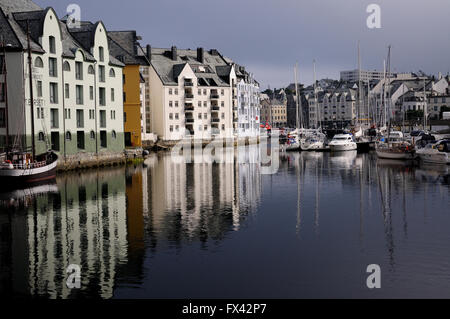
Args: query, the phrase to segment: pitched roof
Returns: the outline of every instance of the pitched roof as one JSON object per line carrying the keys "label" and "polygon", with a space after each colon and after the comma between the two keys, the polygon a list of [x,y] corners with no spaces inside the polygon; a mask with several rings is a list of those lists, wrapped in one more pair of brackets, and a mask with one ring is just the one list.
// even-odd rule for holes
{"label": "pitched roof", "polygon": [[43,10],[39,6],[30,0],[0,0],[0,6],[6,14],[10,13],[11,12],[19,12],[32,11]]}
{"label": "pitched roof", "polygon": [[144,55],[139,55],[139,45],[137,41],[136,31],[113,31],[108,33],[109,48],[111,55],[118,59],[126,65],[143,65],[148,66],[149,64],[147,60]]}
{"label": "pitched roof", "polygon": [[197,58],[197,50],[181,50],[177,49],[177,58],[173,60],[170,49],[152,48],[151,53],[152,58],[151,63],[156,72],[159,76],[164,85],[177,85],[177,78],[182,69],[187,63],[192,68],[199,81],[200,86],[229,86],[229,76],[232,68],[224,58],[220,54],[217,50],[204,51],[204,59],[203,63],[199,62]]}

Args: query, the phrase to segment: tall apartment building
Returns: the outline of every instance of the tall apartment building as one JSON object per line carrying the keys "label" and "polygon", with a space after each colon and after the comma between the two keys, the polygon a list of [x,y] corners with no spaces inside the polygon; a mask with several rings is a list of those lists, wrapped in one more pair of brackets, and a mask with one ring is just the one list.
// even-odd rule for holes
{"label": "tall apartment building", "polygon": [[225,138],[232,138],[238,122],[237,109],[237,79],[234,66],[230,63],[215,49],[207,51],[202,48],[196,50],[178,50],[175,46],[170,49],[162,49],[148,48],[151,65],[148,76],[149,80],[151,124],[152,131],[163,141],[176,141],[188,137],[194,139],[209,139],[214,137]]}
{"label": "tall apartment building", "polygon": [[[365,82],[373,80],[380,80],[384,78],[384,73],[383,71],[379,71],[373,70],[375,71],[360,70],[356,69],[356,70],[341,71],[340,73],[340,77],[341,81],[352,82],[356,82],[360,81]],[[396,76],[392,73],[390,73],[390,78]]]}
{"label": "tall apartment building", "polygon": [[[45,152],[49,147],[65,157],[80,154],[120,153],[124,150],[123,127],[122,75],[123,64],[110,55],[106,29],[103,23],[82,22],[78,28],[69,28],[65,22],[60,20],[52,8],[42,9],[29,0],[1,0],[0,25],[5,43],[1,51],[6,50],[6,57],[1,54],[1,62],[6,61],[8,75],[1,78],[2,87],[7,83],[8,114],[6,114],[6,95],[0,103],[0,113],[8,122],[8,133],[10,144],[31,147],[31,106],[27,44],[27,31],[29,27],[33,77],[35,140],[37,152]],[[0,123],[0,148],[5,147],[6,131],[6,123]]]}
{"label": "tall apartment building", "polygon": [[236,134],[240,137],[258,137],[260,132],[260,114],[259,87],[259,83],[254,79],[252,75],[247,72],[244,67],[235,65],[237,80],[237,93],[238,125]]}
{"label": "tall apartment building", "polygon": [[142,107],[144,102],[141,93],[141,85],[145,81],[141,73],[141,67],[149,67],[149,62],[145,55],[139,54],[141,50],[138,42],[141,38],[137,36],[136,31],[108,31],[109,43],[112,55],[126,65],[123,70],[123,90],[125,145],[127,147],[142,147],[142,128],[141,115]]}

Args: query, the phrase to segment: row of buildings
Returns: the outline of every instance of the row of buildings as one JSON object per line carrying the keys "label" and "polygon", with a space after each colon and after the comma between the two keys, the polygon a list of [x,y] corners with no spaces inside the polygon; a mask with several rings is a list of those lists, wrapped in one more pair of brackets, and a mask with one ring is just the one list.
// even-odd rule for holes
{"label": "row of buildings", "polygon": [[[51,148],[67,158],[86,155],[109,156],[122,153],[126,147],[141,148],[146,141],[176,141],[184,138],[209,139],[216,137],[245,137],[258,136],[260,123],[259,94],[259,84],[246,69],[215,50],[181,50],[174,46],[169,49],[153,48],[149,45],[142,47],[136,31],[109,31],[102,22],[74,21],[59,18],[53,8],[42,9],[30,0],[0,0],[0,149],[5,149],[7,140],[10,147],[31,147],[33,115],[36,150],[39,154]],[[32,92],[34,111],[31,115],[31,96]],[[29,48],[31,52],[31,71],[29,65]],[[32,75],[30,89],[30,70]]]}
{"label": "row of buildings", "polygon": [[295,94],[295,85],[293,84],[284,89],[273,90],[266,94],[261,94],[261,117],[262,123],[269,123],[276,127],[295,127],[298,123],[304,127],[312,128],[337,126],[344,127],[358,123],[374,123],[382,125],[389,119],[398,123],[404,120],[414,120],[422,122],[424,113],[428,120],[441,120],[442,112],[450,110],[450,77],[440,75],[435,77],[411,73],[393,74],[388,78],[380,77],[380,71],[346,71],[342,72],[340,81],[326,79],[317,81],[316,85],[306,87],[298,85],[299,98]]}

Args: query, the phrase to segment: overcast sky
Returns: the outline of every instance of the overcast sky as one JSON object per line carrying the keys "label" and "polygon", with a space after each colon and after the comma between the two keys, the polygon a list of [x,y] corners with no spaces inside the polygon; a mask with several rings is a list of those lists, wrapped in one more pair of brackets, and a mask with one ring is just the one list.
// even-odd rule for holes
{"label": "overcast sky", "polygon": [[[65,15],[68,4],[77,3],[81,8],[82,19],[94,21],[102,20],[109,30],[136,30],[143,38],[142,45],[149,43],[154,47],[168,47],[175,45],[180,48],[216,48],[238,63],[246,66],[260,82],[263,88],[285,86],[294,81],[293,70],[295,62],[299,63],[300,82],[310,84],[313,80],[313,60],[317,60],[317,78],[329,77],[338,79],[340,70],[357,68],[357,44],[360,39],[362,67],[366,69],[377,69],[382,70],[388,44],[392,44],[392,70],[402,72],[422,70],[434,74],[440,72],[447,74],[450,70],[450,0],[220,0],[33,0],[42,7],[53,6],[61,18]],[[381,29],[369,29],[365,23],[369,15],[365,10],[372,2],[381,6]]]}

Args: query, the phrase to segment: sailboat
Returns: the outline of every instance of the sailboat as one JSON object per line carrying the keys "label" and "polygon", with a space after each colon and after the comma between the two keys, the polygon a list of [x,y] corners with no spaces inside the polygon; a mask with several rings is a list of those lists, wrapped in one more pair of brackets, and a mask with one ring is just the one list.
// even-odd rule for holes
{"label": "sailboat", "polygon": [[300,139],[301,149],[303,151],[321,151],[326,150],[325,144],[326,140],[326,136],[323,132],[319,121],[320,117],[319,110],[317,92],[316,69],[315,61],[313,62],[314,76],[314,101],[316,110],[315,119],[315,129],[306,131],[304,136]]}
{"label": "sailboat", "polygon": [[[387,138],[381,138],[376,144],[376,153],[379,158],[388,159],[393,159],[410,160],[416,158],[416,154],[414,145],[413,145],[404,138],[403,132],[391,130],[391,121],[390,117],[391,113],[391,100],[389,95],[388,100],[390,105],[386,105],[386,97],[384,102],[385,106],[385,118],[388,123],[387,134]],[[387,62],[388,68],[388,90],[390,90],[390,63],[391,45],[388,48],[388,58]],[[389,113],[389,119],[386,118]]]}
{"label": "sailboat", "polygon": [[295,85],[296,99],[296,130],[292,131],[293,132],[288,133],[288,140],[286,148],[286,151],[295,151],[300,150],[300,139],[301,133],[303,129],[299,129],[299,108],[298,75],[298,64],[296,64],[294,70]]}
{"label": "sailboat", "polygon": [[[57,154],[50,150],[42,154],[36,155],[34,117],[33,81],[31,48],[30,43],[30,33],[29,26],[27,31],[28,51],[29,78],[30,92],[31,118],[31,126],[32,144],[31,151],[28,149],[11,149],[9,144],[9,124],[7,119],[6,124],[6,152],[0,155],[0,180],[3,186],[10,187],[25,185],[31,183],[39,182],[56,178],[56,169],[58,158]],[[5,94],[6,118],[8,118],[8,100],[6,83],[7,79],[6,60],[6,49],[4,44],[4,52]]]}

